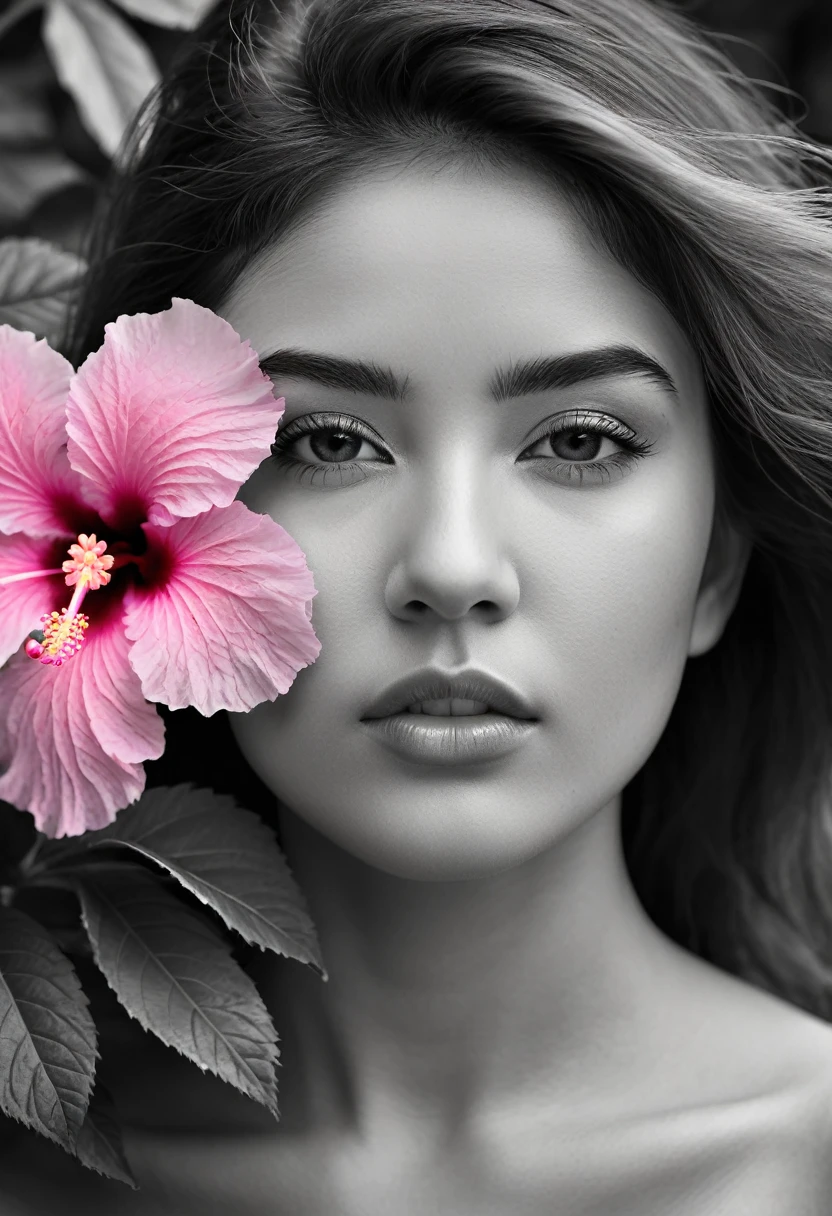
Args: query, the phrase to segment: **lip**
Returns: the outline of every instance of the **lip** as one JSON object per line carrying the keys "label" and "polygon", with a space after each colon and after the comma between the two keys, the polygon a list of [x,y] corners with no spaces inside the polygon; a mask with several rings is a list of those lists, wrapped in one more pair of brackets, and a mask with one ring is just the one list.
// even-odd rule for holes
{"label": "lip", "polygon": [[[514,689],[489,674],[474,669],[452,675],[436,669],[427,669],[403,678],[392,685],[366,709],[361,719],[361,726],[383,745],[412,761],[425,764],[454,764],[480,762],[506,755],[520,746],[534,730],[538,719],[532,706]],[[489,713],[447,716],[409,713],[406,706],[417,702],[448,698],[462,698],[483,702],[489,706]]]}
{"label": "lip", "polygon": [[496,713],[453,717],[413,714],[404,712],[377,719],[363,719],[360,726],[380,743],[402,756],[417,763],[438,765],[473,763],[497,758],[513,751],[523,743],[536,728],[535,720],[523,720]]}
{"label": "lip", "polygon": [[[536,711],[521,694],[504,682],[486,672],[476,669],[469,669],[453,674],[434,668],[427,668],[404,677],[390,686],[362,712],[362,721],[381,719],[406,711],[410,704],[437,699],[460,698],[483,702],[495,713],[520,721],[538,721]],[[457,724],[464,720],[461,716],[453,718]],[[472,715],[481,719],[487,715]]]}

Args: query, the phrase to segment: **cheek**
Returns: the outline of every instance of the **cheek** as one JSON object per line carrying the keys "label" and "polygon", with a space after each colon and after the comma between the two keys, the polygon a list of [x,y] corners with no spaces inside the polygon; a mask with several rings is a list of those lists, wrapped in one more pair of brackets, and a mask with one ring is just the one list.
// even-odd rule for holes
{"label": "cheek", "polygon": [[692,624],[711,531],[713,508],[713,489],[707,462],[700,473],[670,466],[601,501],[596,515],[573,519],[538,558],[547,575],[538,593],[553,690],[563,692],[562,737],[577,766],[586,768],[590,755],[604,756],[603,765],[628,781],[654,748],[675,702],[687,658]]}

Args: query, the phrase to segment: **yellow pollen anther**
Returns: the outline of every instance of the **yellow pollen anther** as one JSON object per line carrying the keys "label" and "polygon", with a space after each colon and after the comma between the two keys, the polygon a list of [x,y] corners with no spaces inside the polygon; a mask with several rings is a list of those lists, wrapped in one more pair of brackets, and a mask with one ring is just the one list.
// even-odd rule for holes
{"label": "yellow pollen anther", "polygon": [[31,657],[37,657],[43,663],[59,666],[81,649],[85,633],[89,626],[89,620],[85,614],[79,613],[72,617],[67,617],[67,608],[59,612],[55,611],[42,615],[40,623],[43,637],[39,642],[41,653]]}
{"label": "yellow pollen anther", "polygon": [[44,614],[40,621],[40,628],[31,632],[23,647],[28,656],[43,663],[58,666],[78,652],[82,646],[89,621],[87,616],[78,611],[86,594],[108,584],[111,579],[110,570],[115,560],[112,554],[106,554],[106,542],[97,540],[95,535],[80,534],[68,551],[69,557],[62,566],[66,584],[75,587],[68,608]]}

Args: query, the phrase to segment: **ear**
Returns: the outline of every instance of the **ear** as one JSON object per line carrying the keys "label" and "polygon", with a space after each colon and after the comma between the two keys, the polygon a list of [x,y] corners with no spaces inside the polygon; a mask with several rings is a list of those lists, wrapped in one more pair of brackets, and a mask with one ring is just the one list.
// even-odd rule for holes
{"label": "ear", "polygon": [[719,641],[738,600],[753,544],[750,538],[735,527],[719,509],[714,519],[709,547],[692,620],[688,655],[692,657],[706,653]]}

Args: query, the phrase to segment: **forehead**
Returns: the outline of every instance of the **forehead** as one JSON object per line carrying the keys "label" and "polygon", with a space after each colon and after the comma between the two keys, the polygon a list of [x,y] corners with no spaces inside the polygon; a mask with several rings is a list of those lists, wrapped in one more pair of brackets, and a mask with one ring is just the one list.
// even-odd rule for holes
{"label": "forehead", "polygon": [[385,168],[344,183],[289,234],[280,239],[243,273],[220,311],[264,355],[277,346],[297,345],[338,354],[389,359],[410,366],[428,361],[464,372],[473,363],[608,344],[635,344],[667,364],[680,382],[702,389],[699,362],[688,339],[662,303],[611,256],[578,213],[564,189],[527,169],[428,167]]}

